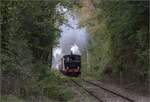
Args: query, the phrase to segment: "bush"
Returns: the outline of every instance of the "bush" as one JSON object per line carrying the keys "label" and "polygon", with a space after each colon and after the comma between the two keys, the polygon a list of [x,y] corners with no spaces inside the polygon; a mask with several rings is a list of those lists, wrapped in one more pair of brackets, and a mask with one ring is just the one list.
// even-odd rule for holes
{"label": "bush", "polygon": [[41,91],[42,89],[42,94],[45,96],[49,97],[51,99],[57,100],[61,100],[65,101],[71,99],[73,97],[73,93],[70,88],[69,89],[67,85],[66,85],[61,77],[61,75],[57,72],[59,71],[53,70],[46,76],[46,77],[39,81],[39,84],[38,84],[40,88]]}

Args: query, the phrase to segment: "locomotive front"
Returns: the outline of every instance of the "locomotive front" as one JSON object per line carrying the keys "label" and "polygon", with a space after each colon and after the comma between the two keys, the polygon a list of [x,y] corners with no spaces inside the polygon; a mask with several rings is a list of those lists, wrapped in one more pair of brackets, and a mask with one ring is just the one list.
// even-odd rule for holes
{"label": "locomotive front", "polygon": [[63,74],[70,76],[78,76],[82,73],[80,72],[81,66],[81,56],[80,55],[70,54],[71,55],[66,55],[62,57],[61,61],[60,70]]}

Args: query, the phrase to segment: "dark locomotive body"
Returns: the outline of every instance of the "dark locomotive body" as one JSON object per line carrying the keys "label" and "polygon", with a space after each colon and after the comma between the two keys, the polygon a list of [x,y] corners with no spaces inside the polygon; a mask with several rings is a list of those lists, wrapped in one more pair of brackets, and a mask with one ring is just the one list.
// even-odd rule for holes
{"label": "dark locomotive body", "polygon": [[70,55],[66,55],[61,58],[61,64],[59,66],[59,70],[64,74],[70,76],[76,76],[76,77],[80,75],[82,73],[80,72],[81,66],[81,56],[79,55],[72,54]]}

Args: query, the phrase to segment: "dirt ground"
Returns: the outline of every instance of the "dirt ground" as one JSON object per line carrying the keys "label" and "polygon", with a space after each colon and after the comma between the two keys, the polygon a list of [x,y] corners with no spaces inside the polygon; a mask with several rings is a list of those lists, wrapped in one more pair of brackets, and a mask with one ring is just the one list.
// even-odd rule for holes
{"label": "dirt ground", "polygon": [[147,92],[149,92],[148,89],[149,91],[148,87],[145,86],[147,85],[138,86],[140,85],[134,84],[127,84],[121,83],[119,84],[112,81],[100,80],[102,81],[92,81],[95,83],[105,87],[115,92],[130,98],[131,99],[135,100],[135,102],[150,102],[149,99],[150,101],[150,94]]}

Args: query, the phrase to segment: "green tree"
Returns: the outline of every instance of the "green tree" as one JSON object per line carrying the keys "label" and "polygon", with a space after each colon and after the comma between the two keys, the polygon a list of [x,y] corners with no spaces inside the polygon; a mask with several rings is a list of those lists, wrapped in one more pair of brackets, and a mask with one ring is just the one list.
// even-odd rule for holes
{"label": "green tree", "polygon": [[[149,20],[148,16],[149,12],[149,2],[147,1],[120,1],[122,0],[117,1],[97,0],[91,1],[93,0],[85,0],[89,2],[87,3],[83,3],[83,7],[82,9],[87,12],[81,13],[85,14],[93,12],[93,13],[88,15],[86,20],[81,20],[83,26],[87,26],[88,27],[88,31],[90,34],[89,50],[90,56],[91,67],[92,73],[98,73],[95,75],[100,75],[104,74],[105,70],[110,67],[110,69],[114,75],[126,78],[130,77],[131,80],[145,80],[148,76],[148,72],[149,68],[148,65],[149,37],[148,24]],[[84,8],[88,3],[93,6],[87,6],[90,8]],[[111,73],[106,73],[109,74]]]}
{"label": "green tree", "polygon": [[[19,96],[27,96],[31,95],[40,94],[43,92],[38,85],[39,82],[50,76],[50,67],[46,66],[48,65],[48,62],[51,67],[52,55],[52,49],[53,47],[56,43],[60,33],[59,26],[64,20],[64,15],[57,12],[56,8],[58,4],[70,8],[74,1],[70,2],[70,4],[67,4],[68,1],[56,0],[50,0],[42,1],[40,0],[36,1],[26,0],[28,1],[22,0],[14,0],[16,1],[8,0],[1,0],[1,6],[0,4],[1,10],[1,30],[2,34],[1,49],[1,62],[2,90],[2,94],[13,94]],[[51,76],[49,79],[52,84]],[[12,83],[13,81],[13,84],[9,84]],[[55,24],[58,23],[58,25]],[[59,89],[57,86],[56,87]]]}

